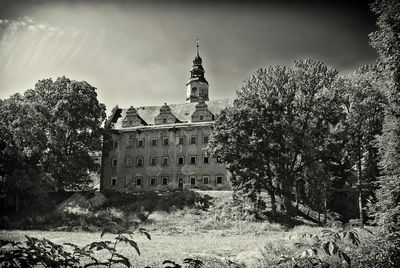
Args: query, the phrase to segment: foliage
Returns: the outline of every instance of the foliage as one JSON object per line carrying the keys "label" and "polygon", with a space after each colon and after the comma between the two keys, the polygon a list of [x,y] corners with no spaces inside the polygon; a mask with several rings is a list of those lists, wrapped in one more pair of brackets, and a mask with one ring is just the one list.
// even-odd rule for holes
{"label": "foliage", "polygon": [[358,247],[360,243],[359,235],[356,229],[351,229],[343,228],[336,231],[327,229],[323,230],[321,235],[306,233],[302,234],[300,237],[304,242],[299,242],[293,243],[296,247],[303,250],[297,256],[290,257],[282,255],[278,264],[287,263],[291,263],[295,267],[330,267],[335,261],[335,259],[328,259],[325,257],[333,257],[338,259],[340,263],[350,266],[351,264],[351,260],[349,254],[351,251],[347,245],[344,246],[342,242],[346,240],[350,242],[354,247]]}
{"label": "foliage", "polygon": [[370,35],[371,44],[378,52],[380,67],[387,83],[381,83],[388,100],[388,105],[386,108],[382,135],[379,140],[379,151],[381,159],[379,164],[383,171],[383,175],[379,181],[380,188],[377,192],[376,217],[378,223],[386,233],[385,238],[392,244],[396,245],[397,249],[390,258],[398,267],[400,264],[399,252],[400,240],[400,207],[399,203],[400,197],[400,16],[400,3],[395,0],[377,0],[372,6],[372,10],[378,17],[377,24],[378,30]]}
{"label": "foliage", "polygon": [[14,199],[17,204],[20,196],[25,196],[30,194],[38,196],[40,192],[47,192],[49,188],[61,190],[66,189],[74,189],[87,186],[90,179],[88,171],[98,169],[91,154],[101,149],[101,124],[105,117],[105,105],[98,102],[96,89],[84,81],[80,82],[71,80],[61,76],[54,82],[50,79],[41,80],[36,84],[34,89],[27,90],[23,95],[16,94],[7,99],[0,101],[0,117],[2,118],[0,126],[0,136],[2,141],[0,145],[0,175],[2,186],[3,203]]}
{"label": "foliage", "polygon": [[[331,128],[337,124],[341,113],[341,107],[338,103],[337,95],[332,85],[336,78],[337,72],[328,68],[321,63],[310,60],[295,61],[293,67],[270,67],[266,69],[259,69],[238,92],[238,96],[233,106],[222,111],[216,122],[213,136],[210,145],[211,154],[221,156],[232,176],[231,181],[233,188],[256,202],[261,189],[266,189],[270,194],[272,203],[275,204],[275,193],[283,194],[285,209],[290,216],[294,213],[291,203],[293,196],[293,188],[298,180],[310,178],[319,178],[324,181],[308,183],[310,187],[327,184],[323,175],[323,165],[318,164],[324,160],[325,151],[323,146]],[[313,192],[321,193],[326,192],[318,190]],[[274,205],[271,210],[276,211]],[[306,171],[309,176],[304,176]]]}

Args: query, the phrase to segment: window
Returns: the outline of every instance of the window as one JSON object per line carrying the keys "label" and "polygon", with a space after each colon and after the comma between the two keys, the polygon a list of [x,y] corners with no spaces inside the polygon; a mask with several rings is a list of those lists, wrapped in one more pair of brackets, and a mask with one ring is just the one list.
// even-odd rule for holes
{"label": "window", "polygon": [[113,159],[112,162],[112,167],[117,167],[118,163],[118,160],[117,159]]}
{"label": "window", "polygon": [[178,145],[179,143],[179,145],[183,145],[184,143],[184,137],[179,137]]}
{"label": "window", "polygon": [[164,146],[168,146],[169,142],[169,139],[166,137],[164,137],[163,140],[163,144]]}
{"label": "window", "polygon": [[190,177],[190,183],[191,185],[195,185],[196,183],[196,177]]}
{"label": "window", "polygon": [[164,185],[168,185],[168,177],[163,177],[162,180],[162,184]]}
{"label": "window", "polygon": [[209,157],[207,156],[203,156],[203,162],[204,164],[208,164],[209,162]]}
{"label": "window", "polygon": [[151,146],[157,146],[157,138],[153,138],[152,140],[151,138]]}
{"label": "window", "polygon": [[218,184],[222,184],[222,176],[216,176],[216,183]]}
{"label": "window", "polygon": [[191,156],[190,159],[190,163],[192,164],[196,164],[196,156]]}
{"label": "window", "polygon": [[164,118],[163,121],[163,123],[167,123],[167,119]]}
{"label": "window", "polygon": [[131,157],[128,157],[126,160],[126,166],[128,167],[132,167],[133,162]]}
{"label": "window", "polygon": [[134,147],[133,140],[132,141],[131,139],[127,141],[127,147],[129,148],[133,148]]}
{"label": "window", "polygon": [[142,177],[137,177],[136,180],[136,184],[137,186],[141,186],[142,184]]}
{"label": "window", "polygon": [[179,156],[178,159],[178,164],[183,165],[184,163],[184,157],[183,156]]}
{"label": "window", "polygon": [[157,158],[155,157],[151,157],[150,160],[150,165],[152,166],[156,166],[157,162]]}
{"label": "window", "polygon": [[209,138],[208,136],[204,136],[203,138],[203,142],[204,144],[208,144]]}
{"label": "window", "polygon": [[203,184],[209,184],[209,176],[203,176]]}
{"label": "window", "polygon": [[162,160],[162,165],[169,165],[169,157],[163,157]]}
{"label": "window", "polygon": [[204,120],[204,116],[202,115],[200,115],[200,121],[203,121]]}
{"label": "window", "polygon": [[126,179],[126,186],[129,186],[133,184],[133,182],[132,177],[127,176]]}
{"label": "window", "polygon": [[151,177],[150,180],[150,185],[151,185],[155,186],[156,184],[156,177]]}
{"label": "window", "polygon": [[111,181],[111,186],[116,186],[117,184],[117,178],[112,178]]}
{"label": "window", "polygon": [[143,167],[143,157],[138,157],[136,163],[137,167]]}
{"label": "window", "polygon": [[144,139],[139,139],[137,140],[138,146],[139,147],[144,147]]}
{"label": "window", "polygon": [[119,142],[118,141],[114,141],[113,144],[113,148],[117,149],[119,146]]}
{"label": "window", "polygon": [[218,163],[222,163],[222,158],[219,156],[217,156],[216,161]]}
{"label": "window", "polygon": [[190,144],[196,144],[196,137],[190,137]]}

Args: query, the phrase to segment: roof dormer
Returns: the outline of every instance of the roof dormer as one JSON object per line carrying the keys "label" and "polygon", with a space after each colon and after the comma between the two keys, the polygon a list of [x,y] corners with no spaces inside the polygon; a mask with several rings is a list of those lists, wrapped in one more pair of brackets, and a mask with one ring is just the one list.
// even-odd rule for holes
{"label": "roof dormer", "polygon": [[174,114],[173,115],[170,108],[166,103],[160,108],[160,112],[155,118],[155,125],[170,124],[179,123],[182,122],[178,120]]}

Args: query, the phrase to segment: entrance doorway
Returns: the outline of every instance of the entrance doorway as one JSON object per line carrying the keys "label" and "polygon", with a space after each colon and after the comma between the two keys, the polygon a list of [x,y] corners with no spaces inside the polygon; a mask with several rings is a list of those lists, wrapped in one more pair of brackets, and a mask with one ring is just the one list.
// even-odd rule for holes
{"label": "entrance doorway", "polygon": [[183,190],[183,179],[184,178],[180,177],[178,179],[178,186],[179,190]]}

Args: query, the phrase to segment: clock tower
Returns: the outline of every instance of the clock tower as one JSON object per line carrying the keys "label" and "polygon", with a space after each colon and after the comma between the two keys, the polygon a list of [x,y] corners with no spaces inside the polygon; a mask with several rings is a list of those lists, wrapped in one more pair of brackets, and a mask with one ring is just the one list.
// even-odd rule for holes
{"label": "clock tower", "polygon": [[193,61],[193,65],[190,71],[190,76],[189,80],[186,85],[187,87],[186,101],[190,103],[194,102],[198,102],[202,100],[207,102],[209,99],[209,85],[207,81],[204,76],[205,71],[202,65],[202,60],[199,54],[199,41],[197,38],[197,54]]}

